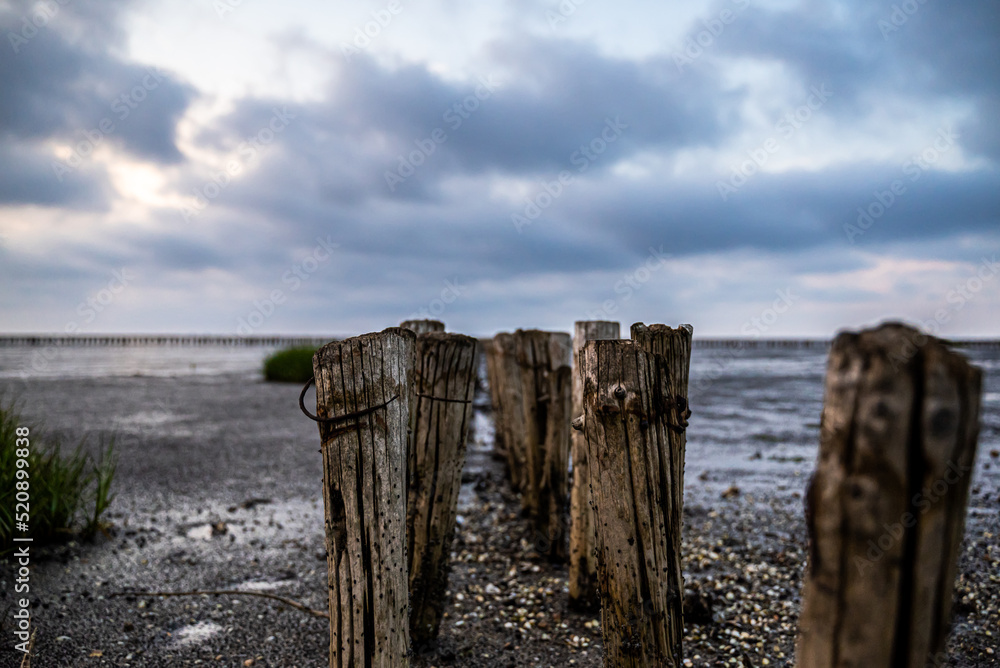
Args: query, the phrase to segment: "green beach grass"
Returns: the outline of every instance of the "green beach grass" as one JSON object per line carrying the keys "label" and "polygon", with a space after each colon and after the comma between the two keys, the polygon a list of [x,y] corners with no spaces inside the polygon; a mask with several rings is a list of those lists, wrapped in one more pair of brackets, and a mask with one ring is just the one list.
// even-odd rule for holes
{"label": "green beach grass", "polygon": [[[96,459],[86,452],[81,442],[73,451],[64,452],[59,442],[45,442],[36,426],[23,421],[13,404],[1,404],[0,409],[0,555],[12,550],[16,523],[24,520],[25,506],[18,503],[17,495],[19,491],[27,492],[27,535],[18,530],[17,535],[30,536],[36,545],[71,538],[91,538],[102,527],[101,518],[113,500],[111,489],[116,469],[116,458],[113,437]],[[29,427],[28,448],[23,441],[18,445],[18,427]],[[18,466],[18,460],[24,460],[27,465]]]}
{"label": "green beach grass", "polygon": [[304,383],[313,376],[312,358],[318,348],[309,346],[300,346],[277,351],[268,357],[264,363],[264,376],[267,381]]}

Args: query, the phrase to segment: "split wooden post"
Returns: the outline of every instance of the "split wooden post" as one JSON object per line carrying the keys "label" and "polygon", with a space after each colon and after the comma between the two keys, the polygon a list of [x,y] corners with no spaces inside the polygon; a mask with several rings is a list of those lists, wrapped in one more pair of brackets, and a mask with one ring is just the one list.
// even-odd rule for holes
{"label": "split wooden post", "polygon": [[450,549],[455,532],[457,505],[466,450],[466,438],[472,418],[477,370],[477,341],[468,336],[435,332],[417,336],[415,385],[416,391],[416,418],[411,451],[407,514],[407,528],[410,586],[410,633],[414,645],[420,647],[434,640],[437,636],[445,601],[449,570]]}
{"label": "split wooden post", "polygon": [[807,494],[807,523],[810,539],[810,555],[803,586],[803,604],[797,648],[797,665],[801,668],[864,666],[868,668],[918,668],[945,663],[944,646],[949,625],[958,554],[963,536],[965,511],[978,437],[981,372],[941,342],[910,327],[892,323],[858,333],[842,333],[835,339],[829,356],[818,463]]}
{"label": "split wooden post", "polygon": [[689,324],[681,324],[676,329],[659,323],[647,326],[642,323],[634,323],[630,329],[630,337],[646,350],[664,357],[670,371],[673,385],[686,400],[689,375],[693,333],[693,326]]}
{"label": "split wooden post", "polygon": [[[595,527],[590,495],[586,441],[582,430],[572,429],[571,437],[572,482],[570,500],[569,579],[569,604],[573,609],[591,611],[599,608],[599,597],[597,589],[597,559],[595,543]],[[603,321],[576,321],[573,344],[572,415],[574,419],[583,416],[583,377],[581,371],[581,351],[588,340],[618,339],[621,335],[619,322]]]}
{"label": "split wooden post", "polygon": [[426,319],[420,320],[407,320],[401,323],[400,328],[409,329],[418,335],[433,332],[445,332],[445,326],[443,322],[436,320]]}
{"label": "split wooden post", "polygon": [[[688,399],[690,360],[692,348],[693,328],[691,324],[682,324],[675,329],[663,324],[654,324],[647,326],[642,323],[634,323],[630,329],[631,339],[648,352],[662,356],[669,374],[669,381],[679,423],[670,435],[671,448],[675,455],[672,461],[679,464],[680,468],[672,471],[670,514],[670,525],[678,527],[671,535],[676,553],[681,554],[684,492],[684,463],[686,459],[686,430],[691,411]],[[678,561],[676,578],[682,584],[682,567]]]}
{"label": "split wooden post", "polygon": [[516,492],[521,490],[526,476],[525,467],[524,434],[525,424],[523,394],[521,371],[518,364],[517,347],[513,334],[504,332],[494,336],[493,345],[497,404],[494,413],[499,415],[496,424],[507,455],[507,467],[511,487]]}
{"label": "split wooden post", "polygon": [[536,547],[553,561],[564,562],[567,558],[567,534],[569,437],[572,405],[571,338],[567,333],[534,330],[517,330],[514,335],[518,365],[521,377],[524,426],[522,436],[524,463],[524,476],[521,486],[522,510],[533,519]]}
{"label": "split wooden post", "polygon": [[591,491],[597,529],[598,573],[606,667],[613,668],[677,667],[681,665],[683,627],[681,615],[682,590],[678,535],[682,529],[674,505],[674,491],[683,468],[683,454],[677,446],[677,435],[683,428],[684,414],[678,407],[665,357],[649,353],[635,341],[588,341],[581,354],[584,379],[584,432],[587,444]]}
{"label": "split wooden post", "polygon": [[409,666],[408,599],[406,529],[407,448],[416,337],[407,329],[394,328],[324,345],[313,358],[317,402],[320,430],[324,471],[323,487],[329,592],[331,668],[393,668]]}
{"label": "split wooden post", "polygon": [[504,440],[503,413],[501,406],[500,379],[498,378],[499,354],[494,339],[484,339],[480,341],[482,351],[486,361],[487,382],[490,396],[494,430],[493,449],[493,457],[502,461],[507,462],[507,455],[506,444]]}

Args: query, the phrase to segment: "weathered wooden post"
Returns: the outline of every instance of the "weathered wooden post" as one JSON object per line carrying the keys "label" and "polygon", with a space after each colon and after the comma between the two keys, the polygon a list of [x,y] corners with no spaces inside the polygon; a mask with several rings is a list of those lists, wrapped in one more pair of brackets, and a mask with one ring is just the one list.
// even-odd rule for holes
{"label": "weathered wooden post", "polygon": [[645,350],[664,357],[670,371],[673,385],[679,390],[680,396],[684,397],[686,402],[689,377],[693,332],[693,326],[689,324],[683,324],[675,328],[660,324],[654,324],[647,326],[642,323],[634,323],[630,329],[630,335],[632,340],[640,344]]}
{"label": "weathered wooden post", "polygon": [[433,332],[445,332],[445,326],[443,322],[436,320],[425,319],[421,320],[409,320],[403,321],[400,325],[401,328],[408,329],[418,335]]}
{"label": "weathered wooden post", "polygon": [[803,587],[803,604],[797,648],[797,665],[801,668],[860,666],[867,668],[923,668],[928,665],[942,665],[970,480],[978,437],[981,372],[938,340],[901,324],[888,324],[858,333],[841,333],[834,342],[829,356],[818,463],[807,494],[807,522],[810,538],[810,556]]}
{"label": "weathered wooden post", "polygon": [[507,467],[512,489],[516,492],[521,490],[526,476],[525,469],[524,435],[525,423],[521,371],[518,364],[517,349],[513,334],[504,332],[496,335],[493,342],[495,376],[497,400],[494,413],[500,412],[496,424],[507,455]]}
{"label": "weathered wooden post", "polygon": [[480,344],[486,361],[487,379],[490,394],[491,406],[494,428],[494,440],[493,457],[502,461],[507,461],[507,455],[506,444],[504,440],[503,412],[501,405],[500,381],[498,377],[499,355],[497,347],[493,339],[483,339]]}
{"label": "weathered wooden post", "polygon": [[686,410],[681,412],[671,382],[671,372],[663,356],[649,353],[636,341],[597,340],[586,343],[581,356],[584,379],[584,432],[587,444],[591,491],[597,529],[598,575],[606,666],[617,668],[675,667],[681,665],[683,628],[681,615],[682,589],[678,535],[682,529],[673,495],[683,471],[683,456],[677,436],[682,433]]}
{"label": "weathered wooden post", "polygon": [[[677,482],[672,487],[670,524],[679,528],[672,536],[677,554],[681,551],[684,491],[684,464],[686,456],[686,430],[691,411],[688,399],[688,388],[693,332],[693,325],[683,324],[674,329],[661,323],[647,326],[642,323],[634,323],[630,329],[631,339],[648,352],[662,356],[669,374],[669,380],[678,421],[671,435],[671,447],[677,455],[673,461],[680,463],[680,469],[673,472],[673,479]],[[678,562],[676,575],[680,583],[682,571]]]}
{"label": "weathered wooden post", "polygon": [[571,339],[569,334],[536,330],[517,330],[514,335],[518,364],[521,374],[524,427],[523,433],[524,475],[521,486],[522,510],[534,520],[537,548],[555,561],[565,561],[567,557],[567,536],[569,435],[572,405]]}
{"label": "weathered wooden post", "polygon": [[570,439],[572,416],[572,368],[568,365],[561,365],[549,373],[547,417],[541,461],[541,472],[537,494],[538,510],[535,520],[535,527],[538,539],[536,546],[554,562],[562,563],[568,560],[569,508],[569,469]]}
{"label": "weathered wooden post", "polygon": [[477,369],[477,341],[469,336],[434,332],[417,336],[415,385],[416,389],[416,418],[411,451],[407,515],[407,527],[410,587],[410,633],[415,646],[422,646],[436,638],[443,610],[448,579],[450,550],[455,531],[457,506],[466,449],[466,437],[472,418]]}
{"label": "weathered wooden post", "polygon": [[681,665],[683,626],[681,618],[682,591],[679,540],[681,525],[674,495],[685,466],[679,437],[683,432],[687,410],[681,410],[665,357],[648,352],[636,341],[589,341],[582,350],[584,432],[590,469],[590,488],[597,530],[598,574],[606,666],[622,668]]}
{"label": "weathered wooden post", "polygon": [[316,353],[313,359],[324,471],[323,487],[329,592],[331,668],[395,668],[409,666],[408,597],[406,539],[407,444],[416,337],[407,329],[392,328],[382,331],[327,344]]}
{"label": "weathered wooden post", "polygon": [[[576,610],[595,610],[599,608],[599,597],[597,587],[597,559],[595,543],[595,527],[591,503],[586,442],[582,430],[574,429],[571,433],[571,457],[573,473],[570,500],[569,579],[569,605]],[[573,350],[572,415],[574,419],[583,416],[583,377],[581,371],[581,351],[588,340],[618,339],[621,335],[619,322],[601,321],[577,321],[574,326]]]}

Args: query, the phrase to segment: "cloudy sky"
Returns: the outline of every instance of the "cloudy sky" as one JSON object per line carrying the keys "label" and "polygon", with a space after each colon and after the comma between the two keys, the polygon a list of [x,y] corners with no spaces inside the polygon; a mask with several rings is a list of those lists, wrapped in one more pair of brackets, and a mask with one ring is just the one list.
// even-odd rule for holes
{"label": "cloudy sky", "polygon": [[580,318],[694,324],[696,334],[716,336],[820,336],[895,316],[950,336],[998,336],[1000,302],[1000,2],[993,0],[820,1],[602,2],[595,0],[385,0],[352,2],[216,0],[106,2],[89,0],[0,1],[0,332],[360,333],[421,315],[439,317],[453,330],[482,335],[519,327],[569,329]]}

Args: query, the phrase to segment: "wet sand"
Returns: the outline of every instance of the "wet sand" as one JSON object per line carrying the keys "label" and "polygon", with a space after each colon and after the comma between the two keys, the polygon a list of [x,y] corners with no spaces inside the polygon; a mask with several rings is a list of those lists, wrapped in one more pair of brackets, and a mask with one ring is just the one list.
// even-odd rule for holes
{"label": "wet sand", "polygon": [[[101,436],[116,433],[120,459],[116,499],[108,518],[114,527],[94,544],[61,545],[33,562],[32,585],[38,666],[180,666],[185,665],[326,666],[328,623],[271,600],[225,596],[187,598],[109,597],[119,591],[246,589],[283,595],[320,610],[326,607],[318,431],[297,409],[297,387],[262,383],[255,372],[149,376],[4,378],[0,388],[19,394],[26,419],[44,419],[50,432],[70,445],[88,433],[95,448]],[[756,665],[791,665],[805,538],[801,496],[814,463],[825,356],[814,351],[761,351],[738,356],[696,349],[692,367],[691,419],[685,489],[685,583],[708,609],[686,627],[685,654],[692,665],[737,665],[744,650]],[[415,659],[414,666],[601,666],[599,618],[566,610],[565,568],[550,565],[536,555],[517,502],[502,480],[502,467],[490,457],[492,424],[488,410],[478,409],[463,489],[447,614],[437,648]],[[1000,446],[1000,381],[997,360],[980,353],[987,371],[982,434],[962,557],[950,666],[994,666],[1000,646],[1000,461],[988,454]],[[9,568],[0,566],[0,608],[10,604],[13,590]],[[0,649],[0,665],[18,665],[11,643]],[[740,494],[721,497],[733,485]]]}

